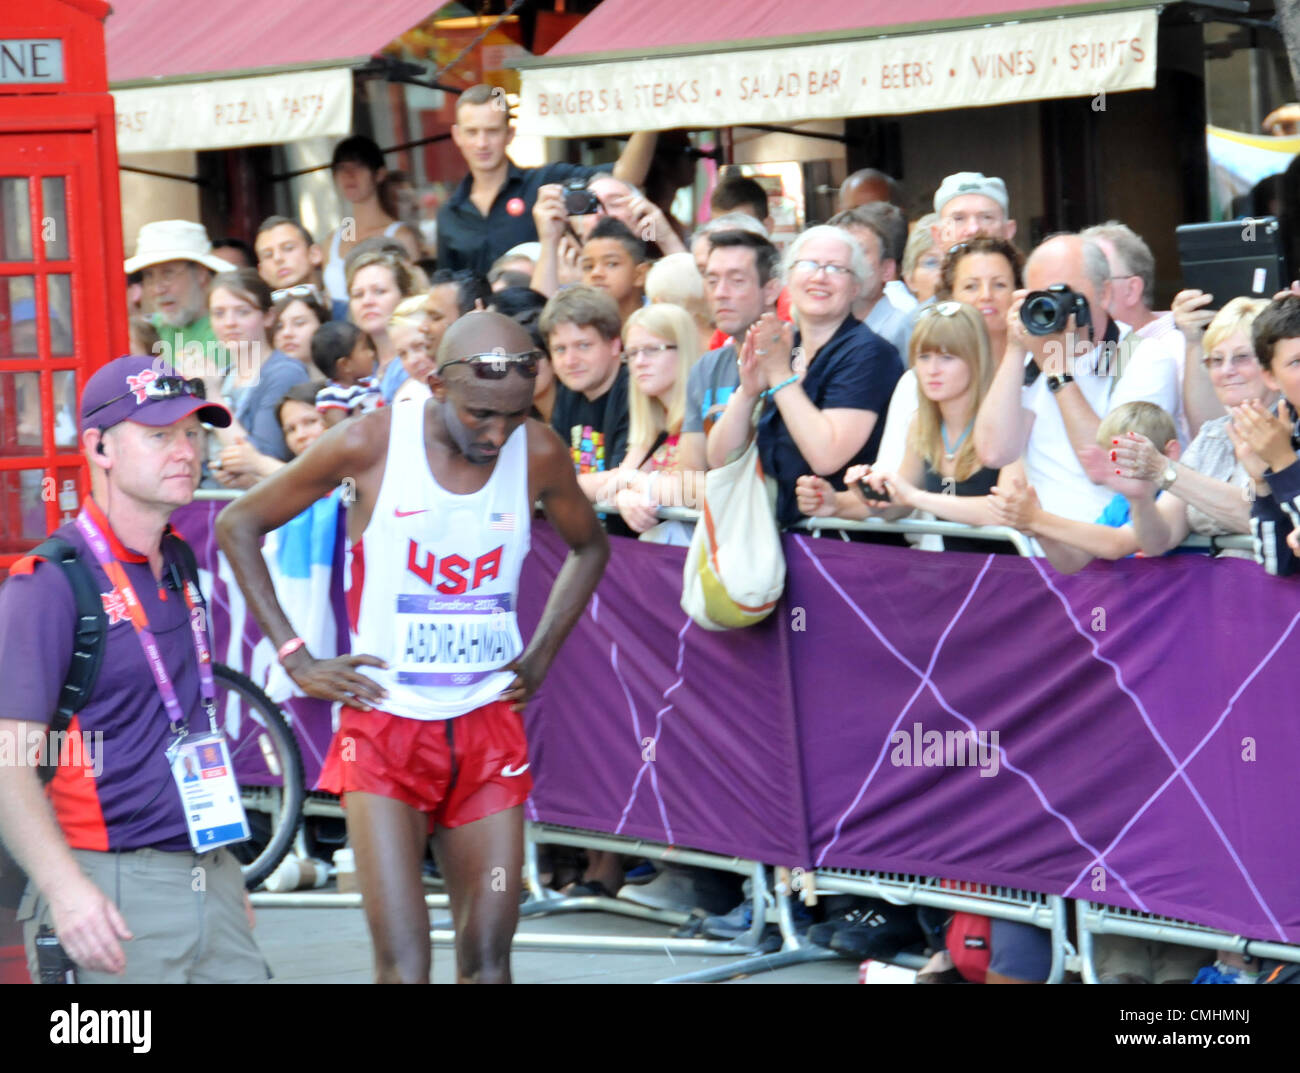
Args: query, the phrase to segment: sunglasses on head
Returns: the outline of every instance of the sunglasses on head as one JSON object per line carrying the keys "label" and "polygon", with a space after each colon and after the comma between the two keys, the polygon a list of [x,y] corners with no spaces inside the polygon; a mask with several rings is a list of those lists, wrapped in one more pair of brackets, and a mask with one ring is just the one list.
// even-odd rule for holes
{"label": "sunglasses on head", "polygon": [[320,303],[320,295],[316,287],[310,284],[301,284],[286,288],[272,291],[271,297],[274,304],[287,297],[294,298],[305,298],[309,297]]}
{"label": "sunglasses on head", "polygon": [[495,380],[503,379],[511,368],[516,368],[526,378],[531,379],[536,378],[540,359],[545,356],[541,351],[532,350],[527,352],[513,353],[496,352],[476,354],[447,361],[440,367],[444,369],[457,364],[465,364],[470,366],[478,379]]}
{"label": "sunglasses on head", "polygon": [[[206,399],[206,389],[203,381],[197,377],[189,379],[178,376],[160,376],[143,386],[147,401],[160,401],[189,395],[201,399]],[[133,389],[113,398],[95,407],[84,416],[88,417],[136,393]]]}
{"label": "sunglasses on head", "polygon": [[945,317],[951,317],[957,315],[963,307],[963,303],[955,301],[946,301],[927,307],[923,311],[924,315],[937,315]]}

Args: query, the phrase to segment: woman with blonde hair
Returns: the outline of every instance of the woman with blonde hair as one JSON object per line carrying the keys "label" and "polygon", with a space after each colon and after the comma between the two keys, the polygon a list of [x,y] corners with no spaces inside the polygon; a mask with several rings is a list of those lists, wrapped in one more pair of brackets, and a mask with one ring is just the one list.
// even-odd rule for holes
{"label": "woman with blonde hair", "polygon": [[[849,490],[837,493],[822,477],[801,476],[796,487],[801,512],[810,515],[861,519],[872,516],[893,520],[920,509],[944,520],[976,526],[999,524],[987,497],[995,485],[1009,487],[1016,477],[1024,478],[1020,461],[996,471],[980,465],[971,435],[975,416],[993,378],[994,366],[983,318],[973,306],[950,300],[922,310],[910,339],[909,354],[919,388],[919,407],[908,429],[906,451],[897,472],[877,470],[868,465],[850,466],[843,476]],[[945,538],[945,550],[1014,551],[995,542]]]}
{"label": "woman with blonde hair", "polygon": [[[1253,349],[1252,330],[1256,317],[1269,304],[1267,300],[1241,297],[1229,301],[1210,321],[1200,342],[1201,363],[1220,405],[1227,411],[1223,416],[1205,421],[1179,461],[1169,459],[1147,438],[1131,433],[1112,445],[1111,459],[1118,478],[1148,481],[1170,493],[1134,512],[1131,522],[1146,556],[1160,555],[1184,541],[1190,533],[1209,536],[1250,533],[1252,476],[1237,458],[1231,436],[1231,408],[1254,401],[1271,408],[1279,396],[1264,381],[1264,371]],[[1173,308],[1176,322],[1195,321],[1199,308],[1199,292],[1185,291],[1175,297]],[[1187,369],[1186,378],[1201,375],[1193,368]],[[1191,360],[1198,351],[1189,346],[1187,355]]]}
{"label": "woman with blonde hair", "polygon": [[[623,326],[624,353],[629,369],[629,437],[626,455],[616,474],[614,501],[627,524],[645,539],[663,543],[689,543],[689,528],[679,523],[660,523],[654,511],[657,506],[694,506],[686,502],[689,491],[693,500],[694,476],[681,473],[677,458],[677,447],[686,405],[686,385],[689,371],[699,355],[699,340],[695,322],[686,310],[670,303],[656,303],[636,309]],[[682,487],[688,475],[690,488]]]}
{"label": "woman with blonde hair", "polygon": [[668,303],[682,308],[694,319],[699,339],[699,354],[710,348],[706,345],[712,337],[714,328],[703,279],[693,257],[684,251],[666,256],[653,264],[646,277],[645,294],[650,303]]}
{"label": "woman with blonde hair", "polygon": [[434,355],[429,352],[428,339],[424,329],[429,317],[427,310],[427,298],[422,294],[401,300],[389,320],[388,335],[396,355],[408,377],[397,390],[393,398],[393,405],[410,400],[423,401],[432,396],[426,379],[435,367]]}

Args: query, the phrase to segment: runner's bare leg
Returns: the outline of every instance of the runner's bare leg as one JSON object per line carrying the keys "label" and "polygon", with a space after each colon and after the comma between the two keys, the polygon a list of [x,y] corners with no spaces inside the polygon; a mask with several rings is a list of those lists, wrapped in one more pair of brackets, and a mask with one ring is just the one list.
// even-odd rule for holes
{"label": "runner's bare leg", "polygon": [[446,883],[456,935],[457,974],[459,983],[511,983],[510,950],[519,915],[524,834],[522,806],[517,806],[460,827],[438,829],[433,838],[439,866]]}
{"label": "runner's bare leg", "polygon": [[422,864],[428,829],[428,816],[402,802],[370,793],[352,792],[344,795],[349,840],[355,854],[358,880],[374,952],[376,983],[430,983],[431,956],[429,919],[422,879]]}

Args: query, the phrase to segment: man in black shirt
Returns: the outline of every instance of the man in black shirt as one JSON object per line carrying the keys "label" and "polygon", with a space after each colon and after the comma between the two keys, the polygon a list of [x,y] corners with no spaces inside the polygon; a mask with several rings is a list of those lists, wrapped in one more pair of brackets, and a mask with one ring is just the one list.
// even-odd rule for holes
{"label": "man in black shirt", "polygon": [[[531,211],[540,187],[549,183],[561,183],[573,177],[588,178],[609,168],[580,166],[556,161],[538,168],[518,168],[505,154],[513,135],[503,91],[480,84],[464,92],[458,100],[452,138],[471,170],[440,210],[437,219],[437,262],[440,269],[470,269],[485,277],[497,257],[520,243],[538,241]],[[633,184],[643,182],[656,144],[657,132],[642,132],[632,135],[612,171],[616,177]]]}

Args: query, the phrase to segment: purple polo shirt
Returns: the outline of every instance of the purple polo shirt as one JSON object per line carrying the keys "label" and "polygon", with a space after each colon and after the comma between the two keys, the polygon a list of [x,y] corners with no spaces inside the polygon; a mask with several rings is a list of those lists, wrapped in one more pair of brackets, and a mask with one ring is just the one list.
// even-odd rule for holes
{"label": "purple polo shirt", "polygon": [[[164,752],[171,738],[168,717],[135,630],[107,578],[74,525],[68,523],[55,533],[78,549],[96,581],[109,621],[106,650],[90,700],[73,718],[68,737],[81,736],[80,750],[71,743],[46,791],[70,847],[102,851],[151,847],[172,852],[191,849],[183,812]],[[30,557],[16,564],[0,592],[0,718],[49,723],[71,661],[76,619],[75,599],[59,567]],[[146,558],[123,547],[92,499],[86,505],[127,574],[146,614],[180,704],[195,732],[208,729],[200,702],[197,664],[184,594],[165,590],[154,577]]]}

